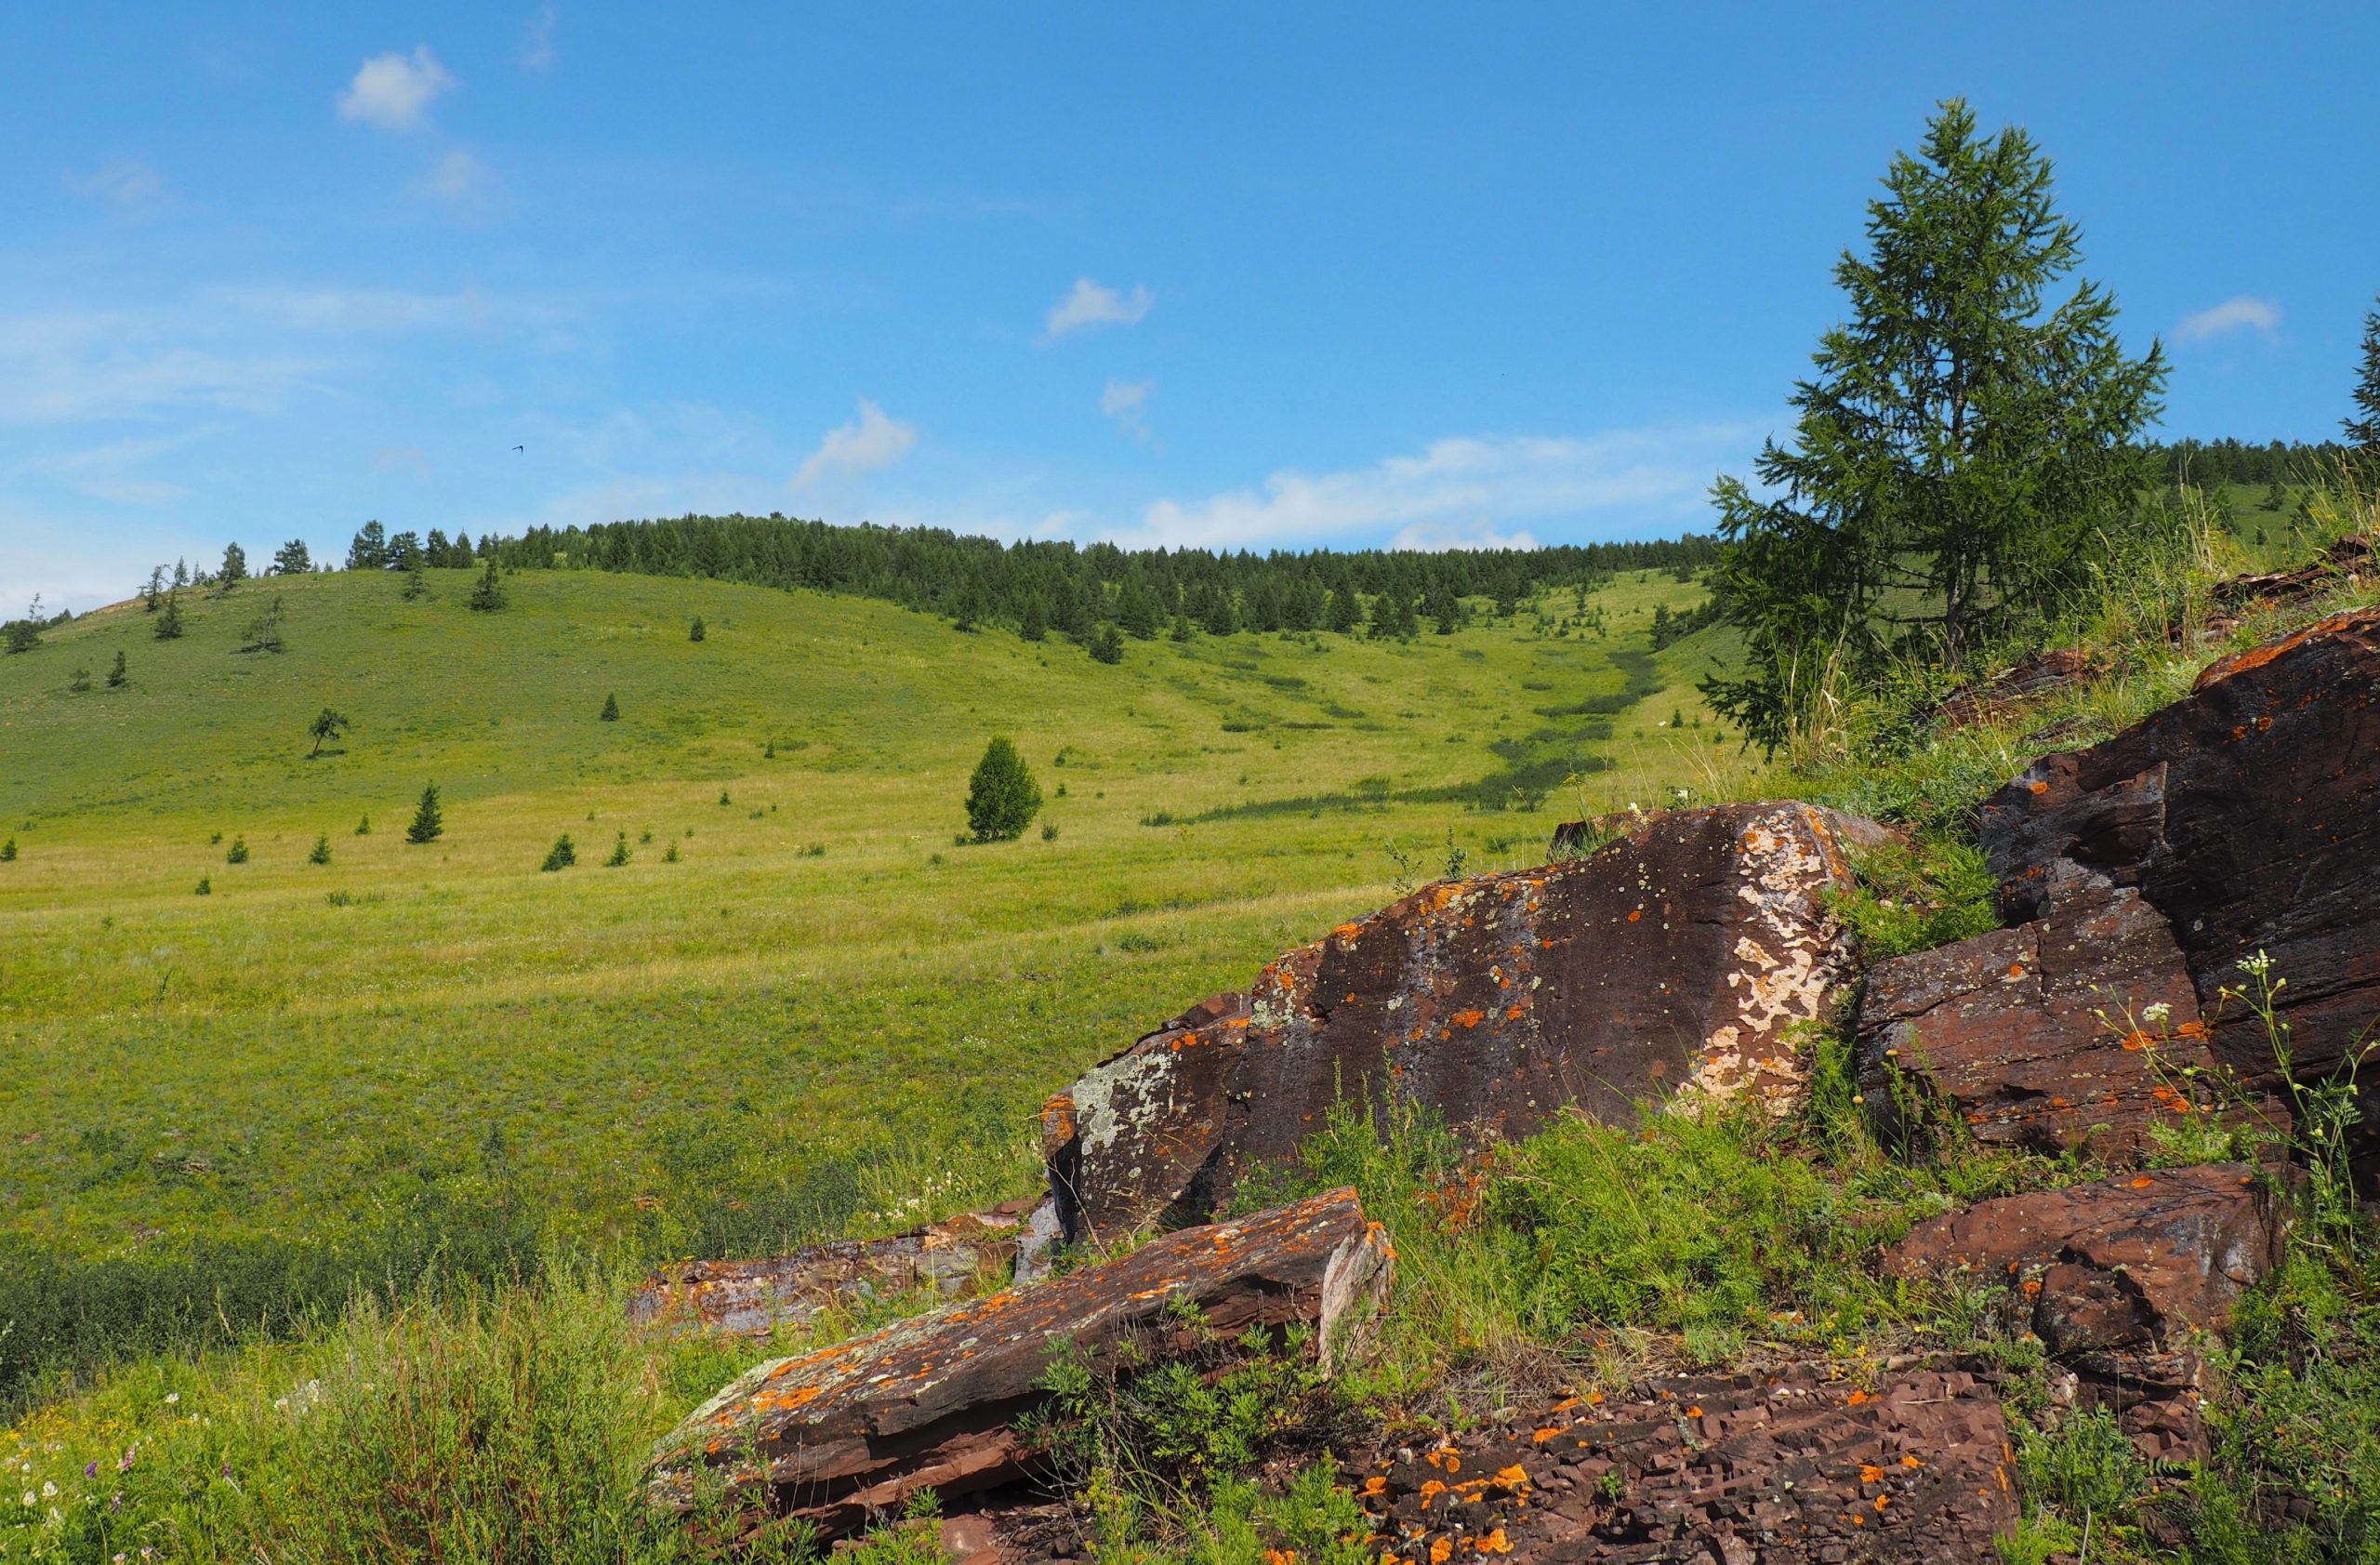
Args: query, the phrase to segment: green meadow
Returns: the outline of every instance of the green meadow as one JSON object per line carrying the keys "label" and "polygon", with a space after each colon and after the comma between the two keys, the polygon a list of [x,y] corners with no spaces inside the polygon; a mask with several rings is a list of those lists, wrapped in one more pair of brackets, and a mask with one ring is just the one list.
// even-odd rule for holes
{"label": "green meadow", "polygon": [[[1720,630],[1648,652],[1652,614],[1698,604],[1705,590],[1654,572],[1546,593],[1514,617],[1404,642],[1252,634],[1130,643],[1120,665],[866,601],[694,580],[563,571],[514,574],[504,612],[469,611],[469,572],[440,571],[415,603],[394,575],[338,572],[181,595],[187,633],[163,642],[138,601],[88,615],[0,663],[0,829],[20,849],[0,869],[1,1238],[83,1258],[163,1255],[197,1240],[365,1235],[424,1196],[508,1209],[551,1234],[652,1253],[764,1246],[812,1229],[872,1229],[1031,1187],[1035,1107],[1075,1073],[1206,992],[1244,983],[1275,954],[1444,872],[1538,863],[1553,824],[1578,813],[1757,786],[1693,695]],[[967,775],[992,735],[1012,736],[1040,782],[1045,808],[1021,842],[961,844]],[[241,630],[280,597],[286,651],[241,654]],[[427,846],[403,840],[417,795],[441,788],[445,834]],[[352,722],[315,757],[308,727],[325,706]],[[564,832],[578,863],[553,874],[538,866]],[[121,650],[128,684],[104,683]]]}

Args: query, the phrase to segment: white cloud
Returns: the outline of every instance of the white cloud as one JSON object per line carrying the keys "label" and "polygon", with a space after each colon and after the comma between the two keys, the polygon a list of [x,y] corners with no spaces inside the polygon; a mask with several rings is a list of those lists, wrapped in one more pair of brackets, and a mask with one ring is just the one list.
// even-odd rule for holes
{"label": "white cloud", "polygon": [[416,46],[410,58],[392,52],[365,60],[337,102],[341,120],[370,125],[390,131],[406,132],[421,128],[426,123],[426,111],[433,99],[457,84],[426,46]]}
{"label": "white cloud", "polygon": [[1154,297],[1145,286],[1136,285],[1127,296],[1086,277],[1078,278],[1070,293],[1049,311],[1042,340],[1047,343],[1076,330],[1109,325],[1134,325],[1145,317],[1154,304]]}
{"label": "white cloud", "polygon": [[516,58],[521,67],[531,72],[543,73],[550,70],[556,61],[554,37],[557,17],[555,7],[549,5],[545,7],[525,31]]}
{"label": "white cloud", "polygon": [[473,153],[464,148],[448,152],[416,187],[422,193],[451,202],[464,202],[484,194],[494,183],[494,176]]}
{"label": "white cloud", "polygon": [[1130,382],[1110,378],[1104,388],[1101,399],[1101,412],[1138,443],[1147,444],[1153,437],[1146,422],[1147,403],[1157,387],[1154,380]]}
{"label": "white cloud", "polygon": [[2275,302],[2248,296],[2238,296],[2209,309],[2185,317],[2176,326],[2175,336],[2177,342],[2202,341],[2244,329],[2253,329],[2269,336],[2281,323],[2281,312]]}
{"label": "white cloud", "polygon": [[887,468],[900,461],[917,443],[916,426],[889,418],[876,403],[861,397],[857,420],[828,431],[818,447],[801,464],[788,485],[801,489],[830,474],[853,476]]}
{"label": "white cloud", "polygon": [[1567,438],[1519,436],[1455,437],[1435,442],[1416,456],[1390,458],[1370,467],[1316,474],[1286,471],[1270,475],[1260,488],[1236,490],[1193,501],[1158,500],[1146,508],[1139,523],[1113,537],[1127,547],[1258,548],[1316,541],[1355,532],[1389,532],[1399,548],[1528,547],[1534,539],[1512,524],[1521,518],[1580,520],[1602,512],[1634,524],[1662,527],[1691,525],[1703,509],[1711,478],[1726,462],[1742,463],[1765,425],[1711,425]]}
{"label": "white cloud", "polygon": [[126,207],[141,205],[164,193],[164,179],[146,160],[133,158],[110,161],[86,173],[66,175],[65,185],[73,192],[107,199]]}

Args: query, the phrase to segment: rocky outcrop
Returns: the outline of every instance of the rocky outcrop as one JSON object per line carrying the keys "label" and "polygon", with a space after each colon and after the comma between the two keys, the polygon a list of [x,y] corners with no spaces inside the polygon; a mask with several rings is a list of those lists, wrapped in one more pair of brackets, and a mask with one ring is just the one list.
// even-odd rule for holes
{"label": "rocky outcrop", "polygon": [[2029,1301],[2031,1328],[2056,1354],[2073,1355],[2103,1350],[2162,1347],[2191,1329],[2223,1330],[2241,1293],[2264,1277],[2278,1261],[2283,1230],[2267,1178],[2248,1164],[2229,1163],[2148,1172],[1990,1200],[1920,1225],[1887,1253],[1886,1269],[1903,1276],[1962,1276],[2015,1288]]}
{"label": "rocky outcrop", "polygon": [[828,1308],[854,1309],[882,1299],[926,1293],[955,1297],[1004,1282],[1019,1243],[1019,1232],[1037,1202],[1028,1199],[938,1221],[887,1239],[824,1242],[765,1260],[689,1262],[659,1271],[631,1295],[628,1309],[632,1324],[666,1332],[707,1332],[760,1337],[781,1324],[802,1324]]}
{"label": "rocky outcrop", "polygon": [[2294,570],[2241,576],[2216,583],[2211,594],[2216,608],[2231,615],[2294,605],[2319,595],[2359,585],[2373,573],[2373,552],[2370,542],[2359,535],[2334,540],[2315,562]]}
{"label": "rocky outcrop", "polygon": [[1933,712],[1937,721],[1950,727],[1997,721],[2066,693],[2106,671],[2105,660],[2084,649],[2058,648],[2030,654],[1999,673],[1964,684],[1943,699]]}
{"label": "rocky outcrop", "polygon": [[1858,1015],[1854,1063],[1869,1117],[1886,1146],[1905,1146],[1919,1131],[1911,1121],[1946,1111],[1981,1142],[2054,1152],[2083,1148],[2116,1163],[2134,1161],[2151,1146],[2149,1127],[2201,1110],[2188,1068],[2210,1062],[2192,980],[2165,921],[2132,891],[2061,860],[2049,881],[2047,918],[1877,964],[1871,972]]}
{"label": "rocky outcrop", "polygon": [[1353,1350],[1386,1294],[1392,1260],[1383,1231],[1367,1221],[1353,1191],[1338,1189],[1247,1220],[1179,1231],[1116,1261],[946,1307],[834,1346],[759,1365],[689,1416],[657,1451],[648,1491],[656,1501],[688,1509],[712,1482],[735,1501],[815,1520],[829,1536],[847,1532],[929,1488],[946,1500],[1013,1480],[1032,1470],[1038,1453],[1015,1423],[1044,1398],[1039,1384],[1059,1342],[1096,1368],[1113,1362],[1128,1342],[1144,1359],[1159,1359],[1188,1331],[1179,1311],[1195,1306],[1205,1329],[1228,1339],[1250,1328],[1312,1322],[1326,1369]]}
{"label": "rocky outcrop", "polygon": [[[2069,861],[2136,892],[2170,924],[2203,1010],[2215,1012],[2222,987],[2244,985],[2239,963],[2262,950],[2289,983],[2279,998],[2301,1081],[2334,1073],[2380,1013],[2380,609],[2335,614],[2292,636],[2211,665],[2189,696],[2096,747],[2042,757],[1983,805],[1979,835],[2014,918],[2042,918],[2059,861]],[[2279,1079],[2273,1046],[2258,1018],[2234,1001],[2212,1024],[2215,1054],[2253,1083],[2269,1086]]]}
{"label": "rocky outcrop", "polygon": [[1852,1559],[1966,1561],[1992,1558],[1991,1539],[2016,1522],[2007,1423],[1995,1389],[1959,1369],[1912,1368],[1865,1387],[1804,1366],[1778,1373],[1651,1380],[1609,1397],[1594,1392],[1522,1413],[1509,1425],[1381,1455],[1350,1478],[1372,1521],[1382,1559],[1409,1565],[1508,1555],[1514,1560],[1613,1565],[1701,1559],[1714,1565],[1802,1565]]}
{"label": "rocky outcrop", "polygon": [[1091,1071],[1045,1107],[1042,1137],[1063,1227],[1077,1239],[1197,1220],[1222,1208],[1251,1168],[1290,1160],[1336,1102],[1418,1101],[1474,1139],[1526,1135],[1568,1104],[1614,1121],[1676,1095],[1790,1107],[1805,1085],[1792,1028],[1821,1014],[1850,968],[1850,951],[1823,895],[1851,883],[1844,845],[1882,832],[1874,825],[1793,802],[1673,811],[1645,816],[1594,855],[1542,869],[1435,884],[1272,963],[1244,1000],[1225,999],[1177,1020]]}

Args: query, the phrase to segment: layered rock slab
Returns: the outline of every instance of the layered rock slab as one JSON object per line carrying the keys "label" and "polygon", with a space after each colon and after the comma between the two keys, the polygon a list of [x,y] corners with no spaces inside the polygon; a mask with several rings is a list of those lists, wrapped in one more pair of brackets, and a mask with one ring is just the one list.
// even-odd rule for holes
{"label": "layered rock slab", "polygon": [[1962,1561],[1992,1558],[1991,1540],[2016,1521],[2005,1416],[1995,1388],[1959,1368],[1913,1368],[1866,1388],[1805,1365],[1772,1373],[1660,1379],[1526,1412],[1506,1427],[1465,1434],[1429,1450],[1386,1452],[1351,1475],[1384,1560],[1408,1565],[1509,1555],[1513,1560],[1617,1565],[1701,1559],[1735,1565],[1804,1565],[1851,1559]]}
{"label": "layered rock slab", "polygon": [[2134,1161],[2152,1145],[2149,1127],[2201,1109],[2185,1069],[2210,1062],[2193,980],[2165,921],[2135,892],[2061,860],[2047,918],[1876,964],[1870,972],[1856,1022],[1855,1068],[1870,1118],[1886,1145],[1897,1145],[1914,1132],[1911,1121],[1945,1107],[1981,1142],[2052,1152],[2085,1148],[2113,1162]]}
{"label": "layered rock slab", "polygon": [[1228,1337],[1251,1328],[1312,1323],[1326,1369],[1353,1348],[1386,1295],[1393,1261],[1383,1230],[1367,1221],[1353,1190],[1340,1189],[1247,1219],[1173,1233],[1115,1261],[946,1307],[826,1349],[760,1364],[688,1417],[657,1449],[647,1490],[656,1502],[689,1509],[714,1484],[734,1502],[814,1520],[829,1536],[850,1531],[928,1488],[947,1499],[1012,1481],[1028,1473],[1038,1453],[1013,1425],[1045,1398],[1039,1383],[1060,1341],[1096,1369],[1129,1344],[1149,1359],[1162,1358],[1186,1329],[1177,1310],[1195,1305],[1206,1329]]}
{"label": "layered rock slab", "polygon": [[762,1336],[780,1324],[802,1324],[831,1308],[855,1309],[880,1299],[928,1292],[950,1298],[974,1292],[1005,1275],[1018,1250],[1019,1235],[1036,1202],[1026,1199],[975,1213],[966,1213],[880,1240],[828,1241],[764,1259],[689,1262],[658,1271],[632,1294],[628,1306],[631,1323],[652,1330]]}
{"label": "layered rock slab", "polygon": [[[2203,1010],[2215,1013],[2222,988],[2246,986],[2238,963],[2262,950],[2289,985],[2279,995],[2300,1081],[2330,1076],[2380,1017],[2380,609],[2360,609],[2329,617],[2294,636],[2212,664],[2190,695],[2096,747],[2043,756],[1984,803],[1978,832],[2012,917],[2041,918],[2059,861],[2069,861],[2138,893],[2171,926]],[[2255,1087],[2274,1086],[2281,1073],[2261,1020],[2236,1001],[2223,1008],[2211,1034],[2215,1054]]]}
{"label": "layered rock slab", "polygon": [[1473,1140],[1525,1136],[1567,1106],[1623,1121],[1641,1105],[1680,1095],[1791,1107],[1805,1084],[1792,1027],[1821,1015],[1852,969],[1852,953],[1824,898],[1852,882],[1844,845],[1880,839],[1875,824],[1792,802],[1673,811],[1645,816],[1594,855],[1544,868],[1435,884],[1273,962],[1242,1001],[1231,996],[1170,1024],[1090,1072],[1045,1107],[1042,1136],[1060,1220],[1078,1240],[1197,1220],[1223,1208],[1251,1169],[1289,1160],[1338,1101],[1421,1103]]}
{"label": "layered rock slab", "polygon": [[2056,1189],[1995,1199],[1919,1225],[1887,1253],[1886,1270],[1904,1276],[1961,1274],[2017,1288],[2031,1304],[2031,1327],[2054,1353],[2065,1354],[2170,1346],[2180,1333],[2226,1328],[2240,1296],[2278,1265],[2284,1228],[2268,1181],[2250,1164],[2227,1163],[2143,1172]]}

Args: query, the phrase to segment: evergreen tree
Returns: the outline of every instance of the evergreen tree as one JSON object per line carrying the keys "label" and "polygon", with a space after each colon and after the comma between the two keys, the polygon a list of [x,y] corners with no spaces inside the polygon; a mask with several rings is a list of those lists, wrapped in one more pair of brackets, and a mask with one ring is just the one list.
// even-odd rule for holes
{"label": "evergreen tree", "polygon": [[1048,614],[1040,595],[1037,590],[1026,593],[1020,614],[1019,632],[1021,640],[1029,643],[1039,643],[1045,641],[1049,630]]}
{"label": "evergreen tree", "polygon": [[1395,616],[1393,626],[1394,632],[1398,638],[1408,640],[1419,633],[1419,617],[1414,598],[1401,591],[1391,594],[1394,604]]}
{"label": "evergreen tree", "polygon": [[455,565],[467,569],[474,558],[473,545],[467,533],[458,530],[451,550],[451,557]]}
{"label": "evergreen tree", "polygon": [[212,895],[211,876],[204,875],[193,889],[193,895],[202,896]]}
{"label": "evergreen tree", "polygon": [[70,679],[69,687],[70,692],[77,694],[87,693],[92,687],[91,676],[87,666],[77,666]]}
{"label": "evergreen tree", "polygon": [[1428,591],[1425,611],[1435,623],[1436,633],[1449,636],[1458,629],[1461,619],[1461,599],[1450,590],[1442,577],[1434,577]]}
{"label": "evergreen tree", "polygon": [[607,694],[606,699],[599,714],[599,720],[604,722],[616,722],[620,720],[620,712],[616,700],[615,694]]}
{"label": "evergreen tree", "polygon": [[467,600],[467,606],[476,612],[495,612],[502,610],[509,602],[506,591],[498,577],[497,561],[491,555],[485,562],[483,574]]}
{"label": "evergreen tree", "polygon": [[1326,628],[1332,632],[1343,635],[1355,634],[1360,619],[1360,611],[1355,593],[1349,590],[1332,589],[1328,596]]}
{"label": "evergreen tree", "polygon": [[407,530],[397,533],[389,539],[386,561],[387,568],[406,572],[417,568],[422,559],[422,545],[418,535],[415,531]]}
{"label": "evergreen tree", "polygon": [[308,759],[318,757],[326,742],[338,736],[351,726],[350,720],[343,714],[325,706],[311,723],[308,732],[313,742],[313,748]]}
{"label": "evergreen tree", "polygon": [[700,616],[696,616],[692,621],[689,631],[689,639],[691,643],[701,643],[707,640],[707,629],[704,621]]}
{"label": "evergreen tree", "polygon": [[349,570],[375,570],[383,568],[389,564],[389,551],[385,529],[377,520],[367,521],[351,541],[346,564]]}
{"label": "evergreen tree", "polygon": [[1159,606],[1154,594],[1144,581],[1136,577],[1127,580],[1123,588],[1117,609],[1117,622],[1123,631],[1135,639],[1145,641],[1156,639],[1163,622]]}
{"label": "evergreen tree", "polygon": [[185,558],[178,558],[171,578],[171,586],[176,589],[191,585],[191,577]]}
{"label": "evergreen tree", "polygon": [[250,852],[245,842],[245,834],[236,834],[226,854],[226,864],[236,865],[244,864],[249,861]]}
{"label": "evergreen tree", "polygon": [[1120,663],[1123,656],[1123,639],[1115,624],[1101,625],[1092,634],[1087,644],[1088,653],[1096,661],[1112,665]]}
{"label": "evergreen tree", "polygon": [[5,630],[5,646],[7,654],[20,654],[35,649],[41,643],[41,627],[36,619],[29,617],[7,623]]}
{"label": "evergreen tree", "polygon": [[239,544],[235,541],[227,545],[221,567],[218,574],[218,582],[226,589],[247,578],[248,573],[245,552]]}
{"label": "evergreen tree", "polygon": [[258,652],[281,653],[286,649],[281,628],[283,614],[283,599],[277,593],[260,616],[242,630],[239,651],[243,653]]}
{"label": "evergreen tree", "polygon": [[2079,230],[2054,210],[2050,166],[2018,128],[1978,139],[1973,112],[1954,99],[1931,120],[1919,156],[1897,155],[1870,210],[1868,256],[1844,255],[1834,275],[1848,297],[1848,321],[1824,334],[1811,378],[1789,399],[1800,413],[1792,446],[1765,445],[1756,469],[1770,498],[1729,476],[1713,488],[1725,538],[1714,583],[1746,634],[1745,677],[1704,682],[1714,709],[1774,748],[1805,710],[1822,670],[1838,661],[1860,674],[1902,649],[1958,666],[1996,634],[2052,608],[2084,577],[2111,519],[2131,510],[2140,476],[2130,442],[2157,410],[2166,368],[2161,346],[2131,360],[2117,337],[2113,298],[2087,281],[2053,307],[2046,297],[2080,263]]}
{"label": "evergreen tree", "polygon": [[106,682],[109,688],[121,688],[128,683],[126,657],[124,651],[118,650]]}
{"label": "evergreen tree", "polygon": [[372,829],[369,816],[367,812],[362,815],[357,825],[354,829],[353,834],[357,836],[367,836],[371,834]]}
{"label": "evergreen tree", "polygon": [[415,816],[406,831],[406,842],[417,845],[430,843],[443,835],[443,815],[438,786],[433,783],[426,786],[420,797]]}
{"label": "evergreen tree", "polygon": [[15,862],[19,855],[19,850],[16,838],[12,835],[0,843],[0,862]]}
{"label": "evergreen tree", "polygon": [[2279,512],[2287,502],[2286,493],[2281,483],[2275,482],[2269,484],[2260,503],[2260,509],[2269,512]]}
{"label": "evergreen tree", "polygon": [[1021,835],[1041,806],[1041,792],[1012,743],[1003,736],[992,738],[972,775],[966,807],[969,827],[977,842],[1012,840]]}
{"label": "evergreen tree", "polygon": [[2360,416],[2342,420],[2345,433],[2362,456],[2380,457],[2380,309],[2375,309],[2365,316],[2357,384],[2350,395]]}
{"label": "evergreen tree", "polygon": [[616,835],[615,848],[605,861],[603,867],[610,868],[623,867],[630,863],[631,855],[625,831],[621,830]]}
{"label": "evergreen tree", "polygon": [[541,872],[554,872],[575,865],[576,861],[574,842],[566,831],[559,837],[540,865]]}
{"label": "evergreen tree", "polygon": [[1228,590],[1211,588],[1206,595],[1206,601],[1197,620],[1208,633],[1221,637],[1232,635],[1239,629],[1239,618],[1232,595]]}
{"label": "evergreen tree", "polygon": [[151,576],[142,590],[144,612],[154,613],[161,607],[165,591],[165,568],[161,565],[152,568]]}
{"label": "evergreen tree", "polygon": [[321,833],[308,856],[307,862],[311,865],[325,866],[332,862],[332,850],[326,833]]}
{"label": "evergreen tree", "polygon": [[271,570],[273,575],[307,575],[312,568],[310,552],[303,539],[293,539],[284,543],[276,550]]}
{"label": "evergreen tree", "polygon": [[178,639],[183,633],[183,624],[179,608],[178,590],[169,590],[165,599],[163,613],[153,628],[154,638],[161,640]]}
{"label": "evergreen tree", "polygon": [[423,553],[427,565],[433,568],[445,568],[452,559],[451,547],[443,531],[434,527],[429,531],[424,543]]}
{"label": "evergreen tree", "polygon": [[424,566],[424,552],[416,550],[404,569],[405,582],[400,596],[406,601],[417,601],[429,595],[429,588]]}

